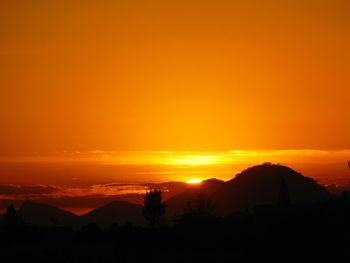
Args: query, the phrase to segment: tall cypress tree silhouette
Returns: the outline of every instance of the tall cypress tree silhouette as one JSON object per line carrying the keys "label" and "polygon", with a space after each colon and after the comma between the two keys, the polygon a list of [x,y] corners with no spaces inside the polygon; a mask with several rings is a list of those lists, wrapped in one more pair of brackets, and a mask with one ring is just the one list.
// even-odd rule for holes
{"label": "tall cypress tree silhouette", "polygon": [[160,219],[165,213],[165,204],[162,203],[162,194],[161,190],[159,190],[153,189],[155,190],[149,189],[151,190],[147,191],[145,196],[144,197],[144,207],[142,213],[145,218],[150,224],[151,227],[154,227],[158,225],[160,221]]}

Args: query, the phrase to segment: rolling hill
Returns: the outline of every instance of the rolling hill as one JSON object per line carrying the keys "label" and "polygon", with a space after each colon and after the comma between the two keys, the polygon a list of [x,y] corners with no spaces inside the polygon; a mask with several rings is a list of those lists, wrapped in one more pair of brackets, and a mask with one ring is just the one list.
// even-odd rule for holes
{"label": "rolling hill", "polygon": [[25,201],[22,205],[18,213],[21,219],[26,223],[30,225],[41,226],[74,226],[79,224],[80,220],[79,216],[67,211],[48,205],[29,201]]}
{"label": "rolling hill", "polygon": [[81,223],[82,224],[95,223],[101,227],[107,227],[115,223],[122,224],[129,222],[135,225],[142,225],[145,223],[142,214],[142,205],[132,204],[127,202],[121,201],[115,201],[103,206],[98,208],[80,217]]}
{"label": "rolling hill", "polygon": [[218,212],[223,215],[234,211],[248,209],[258,205],[277,205],[279,202],[279,196],[283,179],[285,181],[291,204],[307,204],[314,203],[329,199],[331,197],[324,187],[320,186],[317,182],[310,178],[306,177],[290,168],[284,166],[267,163],[249,168],[243,171],[231,180],[226,182],[220,186],[214,194],[213,198],[217,204]]}

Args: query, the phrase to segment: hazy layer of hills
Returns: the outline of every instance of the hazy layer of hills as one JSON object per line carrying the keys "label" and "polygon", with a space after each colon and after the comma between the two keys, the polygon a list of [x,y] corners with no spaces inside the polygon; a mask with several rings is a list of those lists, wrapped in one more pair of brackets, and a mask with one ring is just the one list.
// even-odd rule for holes
{"label": "hazy layer of hills", "polygon": [[[166,217],[169,221],[174,215],[180,216],[189,205],[195,203],[199,196],[213,205],[213,213],[220,215],[226,215],[236,211],[241,211],[252,208],[257,205],[278,205],[282,181],[284,181],[286,187],[292,204],[306,204],[315,203],[330,199],[331,195],[327,192],[325,188],[319,185],[312,179],[308,178],[285,166],[268,164],[264,164],[249,168],[237,175],[231,180],[225,182],[215,179],[210,179],[205,181],[198,185],[184,188],[182,184],[177,186],[179,193],[169,198],[166,202]],[[104,206],[98,208],[84,215],[80,216],[49,205],[41,204],[27,201],[23,203],[18,213],[24,222],[32,225],[47,226],[79,226],[91,223],[95,223],[102,227],[106,227],[114,223],[123,224],[129,222],[135,225],[141,225],[145,224],[142,214],[142,205],[121,201],[114,201]]]}
{"label": "hazy layer of hills", "polygon": [[70,212],[48,205],[29,201],[25,201],[22,205],[18,213],[22,220],[31,225],[50,226],[70,225],[71,226],[77,225],[81,222],[78,216]]}
{"label": "hazy layer of hills", "polygon": [[[104,206],[115,201],[123,201],[135,204],[143,205],[143,194],[139,193],[118,193],[119,190],[129,189],[134,190],[133,187],[135,187],[139,190],[142,189],[155,188],[163,190],[163,200],[166,200],[186,190],[190,185],[184,182],[165,182],[163,183],[127,184],[123,183],[107,184],[104,186],[116,189],[116,194],[111,195],[111,194],[106,195],[101,193],[95,194],[83,193],[77,196],[66,194],[54,196],[48,195],[32,194],[36,196],[35,202],[46,204],[57,207],[66,208],[70,211],[75,211],[81,215],[83,210],[89,211],[93,208]],[[30,197],[18,195],[13,198],[0,199],[0,214],[12,203],[15,207],[20,207],[27,200],[31,200]],[[0,196],[3,192],[8,195],[12,190],[18,192],[17,188],[13,187],[6,187],[5,189],[0,187]]]}
{"label": "hazy layer of hills", "polygon": [[92,223],[96,223],[102,227],[107,227],[113,224],[113,223],[124,224],[129,222],[135,225],[143,225],[144,221],[142,215],[142,206],[121,201],[115,201],[102,207],[100,207],[80,217],[83,224]]}
{"label": "hazy layer of hills", "polygon": [[18,213],[21,219],[27,224],[37,226],[72,226],[77,227],[91,223],[95,223],[102,227],[107,227],[115,223],[121,224],[130,223],[137,225],[143,225],[144,223],[141,212],[142,212],[142,206],[122,201],[115,201],[101,207],[97,208],[90,212],[81,216],[76,215],[72,213],[49,205],[27,201],[22,204],[22,205]]}

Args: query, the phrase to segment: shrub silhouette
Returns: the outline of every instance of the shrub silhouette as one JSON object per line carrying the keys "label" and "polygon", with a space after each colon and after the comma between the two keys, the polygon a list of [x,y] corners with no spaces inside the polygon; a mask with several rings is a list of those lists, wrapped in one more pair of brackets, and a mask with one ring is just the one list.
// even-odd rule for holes
{"label": "shrub silhouette", "polygon": [[4,226],[8,228],[16,228],[19,224],[19,219],[16,211],[13,204],[12,206],[12,204],[8,206],[5,214],[3,220]]}
{"label": "shrub silhouette", "polygon": [[162,194],[161,190],[153,189],[154,190],[150,189],[151,190],[147,191],[145,196],[144,197],[144,205],[142,213],[144,217],[149,223],[152,228],[158,225],[159,225],[160,219],[165,213],[165,204],[162,203]]}
{"label": "shrub silhouette", "polygon": [[211,199],[204,195],[198,194],[196,198],[188,203],[178,223],[179,225],[184,226],[190,226],[192,227],[197,226],[201,226],[212,223],[216,221],[216,216],[214,215],[215,207],[215,203]]}
{"label": "shrub silhouette", "polygon": [[184,213],[202,213],[213,214],[215,209],[215,203],[211,199],[206,196],[202,194],[198,194],[196,198],[194,200],[190,201],[187,203],[187,207],[184,211]]}

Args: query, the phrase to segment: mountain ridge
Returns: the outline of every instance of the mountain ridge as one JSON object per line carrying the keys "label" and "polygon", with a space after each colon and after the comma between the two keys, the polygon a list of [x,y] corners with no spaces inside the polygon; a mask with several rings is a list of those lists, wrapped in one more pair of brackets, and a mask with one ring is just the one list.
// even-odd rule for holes
{"label": "mountain ridge", "polygon": [[[278,205],[280,201],[279,197],[282,181],[286,192],[285,194],[290,200],[291,204],[310,204],[324,201],[331,198],[331,194],[328,193],[326,189],[311,178],[305,176],[288,167],[277,164],[266,163],[250,167],[238,174],[230,180],[225,182],[214,178],[208,179],[197,185],[189,185],[181,192],[164,201],[166,205],[166,220],[170,221],[173,216],[180,216],[188,206],[192,202],[198,201],[198,195],[214,203],[215,205],[214,213],[220,216],[224,216],[237,211],[243,211],[247,209],[251,209],[258,205]],[[24,202],[19,210],[18,214],[27,223],[32,225],[49,226],[80,226],[91,223],[95,223],[101,227],[107,227],[115,223],[122,224],[129,222],[135,225],[141,226],[145,225],[145,221],[142,216],[142,205],[120,200],[116,200],[100,206],[89,212],[80,216],[74,214],[66,210],[45,204],[28,201]],[[181,190],[184,184],[179,184]]]}

